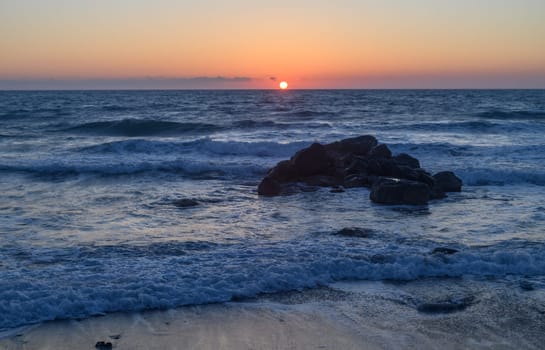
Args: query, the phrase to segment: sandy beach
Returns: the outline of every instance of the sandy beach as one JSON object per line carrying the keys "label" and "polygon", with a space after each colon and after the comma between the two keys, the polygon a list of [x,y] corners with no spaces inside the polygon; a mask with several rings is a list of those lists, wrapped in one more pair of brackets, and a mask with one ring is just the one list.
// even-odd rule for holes
{"label": "sandy beach", "polygon": [[364,282],[342,282],[326,288],[267,295],[252,300],[136,313],[120,313],[80,320],[55,321],[6,333],[0,341],[0,349],[93,349],[98,341],[111,342],[113,349],[363,349],[539,349],[545,340],[545,295],[543,291],[529,290],[528,285],[514,282],[510,293],[503,282],[450,279],[421,281],[406,283]]}
{"label": "sandy beach", "polygon": [[0,350],[429,350],[545,350],[545,0],[405,1],[170,1],[0,0]]}

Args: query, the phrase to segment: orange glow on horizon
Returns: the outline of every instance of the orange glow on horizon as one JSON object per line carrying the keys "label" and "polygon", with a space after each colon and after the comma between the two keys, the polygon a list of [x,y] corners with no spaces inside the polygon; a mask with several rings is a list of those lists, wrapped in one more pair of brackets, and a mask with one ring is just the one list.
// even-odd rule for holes
{"label": "orange glow on horizon", "polygon": [[0,81],[42,80],[46,86],[48,80],[67,80],[66,86],[76,86],[78,81],[99,80],[96,84],[108,87],[110,80],[120,80],[129,87],[158,86],[164,87],[262,89],[278,88],[279,77],[290,81],[292,89],[323,88],[439,87],[512,86],[516,80],[524,87],[542,87],[545,81],[545,47],[543,43],[545,2],[536,0],[502,1],[502,6],[489,7],[485,1],[472,2],[470,6],[461,2],[431,2],[419,0],[386,4],[382,2],[356,1],[347,6],[331,2],[320,2],[307,6],[280,1],[266,7],[259,3],[236,0],[225,2],[206,0],[199,2],[178,2],[167,0],[147,1],[91,2],[80,0],[65,2],[54,0],[65,5],[53,6],[48,2],[7,2],[0,13]]}

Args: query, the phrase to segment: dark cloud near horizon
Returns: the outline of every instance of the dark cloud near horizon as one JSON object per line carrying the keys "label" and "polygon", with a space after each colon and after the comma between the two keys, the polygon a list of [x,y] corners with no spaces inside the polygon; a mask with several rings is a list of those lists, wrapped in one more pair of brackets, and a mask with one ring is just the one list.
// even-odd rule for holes
{"label": "dark cloud near horizon", "polygon": [[278,79],[276,77],[272,76],[268,78],[272,81],[276,81]]}
{"label": "dark cloud near horizon", "polygon": [[209,77],[203,76],[205,77],[183,78],[149,78],[152,79],[167,79],[191,81],[210,82],[249,82],[253,80],[252,78],[248,77],[224,77],[220,76],[214,77]]}
{"label": "dark cloud near horizon", "polygon": [[230,88],[244,85],[253,81],[252,77],[244,77],[203,76],[199,77],[184,78],[174,77],[153,77],[131,78],[125,78],[117,79],[113,78],[61,79],[0,79],[0,90],[32,90],[55,89],[65,89],[69,90],[74,89],[205,89]]}

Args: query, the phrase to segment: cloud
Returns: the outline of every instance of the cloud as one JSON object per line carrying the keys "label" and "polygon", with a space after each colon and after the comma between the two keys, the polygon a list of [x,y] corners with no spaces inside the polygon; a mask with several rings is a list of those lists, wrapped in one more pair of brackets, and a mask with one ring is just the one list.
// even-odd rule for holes
{"label": "cloud", "polygon": [[[239,82],[249,82],[253,80],[252,78],[248,77],[224,77],[220,76],[214,77],[208,77],[204,76],[206,77],[183,78],[158,78],[161,79],[182,81],[199,82],[224,82],[228,83]],[[153,79],[155,78],[150,78]]]}
{"label": "cloud", "polygon": [[272,81],[276,81],[278,79],[276,77],[272,76],[268,78]]}
{"label": "cloud", "polygon": [[149,77],[127,78],[84,78],[62,79],[9,79],[4,80],[0,79],[0,90],[41,90],[50,89],[54,90],[63,89],[69,90],[80,89],[202,89],[243,88],[248,87],[254,79],[250,77],[199,76],[201,77]]}

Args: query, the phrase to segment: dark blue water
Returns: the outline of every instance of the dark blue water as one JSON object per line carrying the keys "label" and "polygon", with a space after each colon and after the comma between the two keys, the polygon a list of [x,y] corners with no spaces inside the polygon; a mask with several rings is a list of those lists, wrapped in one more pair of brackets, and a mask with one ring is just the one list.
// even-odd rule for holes
{"label": "dark blue water", "polygon": [[[418,279],[441,276],[486,278],[531,278],[538,289],[545,285],[545,91],[289,91],[0,92],[0,330],[57,318],[85,317],[102,313],[226,301],[236,297],[325,285],[340,280]],[[315,141],[324,142],[371,133],[397,153],[406,152],[420,159],[429,171],[453,170],[464,180],[464,191],[424,207],[385,207],[369,203],[367,189],[352,189],[340,194],[330,194],[328,189],[286,197],[259,198],[255,188],[269,168]],[[347,226],[367,227],[375,231],[369,239],[338,237],[331,233]],[[460,250],[450,257],[429,254],[438,245]],[[181,208],[179,200],[194,199],[199,205]]]}

